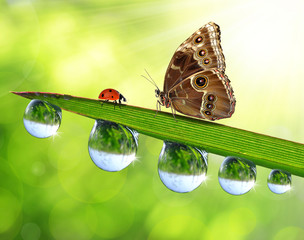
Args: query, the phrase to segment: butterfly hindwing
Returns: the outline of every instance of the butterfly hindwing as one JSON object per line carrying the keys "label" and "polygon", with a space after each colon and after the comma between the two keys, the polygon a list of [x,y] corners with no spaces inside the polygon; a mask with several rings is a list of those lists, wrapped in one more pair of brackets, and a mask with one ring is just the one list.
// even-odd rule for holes
{"label": "butterfly hindwing", "polygon": [[230,81],[223,71],[214,68],[212,69],[206,70],[198,72],[190,76],[177,85],[170,89],[168,93],[173,108],[178,111],[184,114],[200,118],[206,118],[210,120],[216,120],[229,117],[233,114],[235,106],[235,100],[232,89],[230,86]]}

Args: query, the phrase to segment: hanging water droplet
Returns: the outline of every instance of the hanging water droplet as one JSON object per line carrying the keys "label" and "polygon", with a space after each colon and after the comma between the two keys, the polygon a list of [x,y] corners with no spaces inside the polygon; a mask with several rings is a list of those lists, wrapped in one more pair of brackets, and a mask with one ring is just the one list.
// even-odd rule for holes
{"label": "hanging water droplet", "polygon": [[282,194],[290,190],[291,188],[291,177],[290,173],[283,171],[275,169],[276,170],[272,170],[267,180],[268,186],[270,190],[274,193],[278,194]]}
{"label": "hanging water droplet", "polygon": [[40,100],[32,100],[28,105],[25,111],[23,118],[24,125],[27,131],[33,136],[39,138],[46,138],[51,136],[55,134],[60,126],[61,122],[62,113],[60,108],[56,106]]}
{"label": "hanging water droplet", "polygon": [[166,187],[175,192],[183,193],[192,191],[198,187],[206,178],[207,168],[207,152],[199,150],[199,149],[181,144],[172,142],[164,141],[163,147],[159,156],[158,169],[159,175],[161,180]]}
{"label": "hanging water droplet", "polygon": [[251,190],[255,183],[256,177],[256,167],[254,163],[250,161],[233,157],[226,157],[221,166],[218,174],[219,182],[224,191],[233,195],[241,195],[246,193]]}
{"label": "hanging water droplet", "polygon": [[91,132],[88,144],[89,152],[91,158],[96,166],[106,171],[119,171],[125,168],[132,162],[136,159],[136,154],[138,143],[137,144],[138,133],[135,131],[116,123],[102,120],[96,120],[93,128]]}

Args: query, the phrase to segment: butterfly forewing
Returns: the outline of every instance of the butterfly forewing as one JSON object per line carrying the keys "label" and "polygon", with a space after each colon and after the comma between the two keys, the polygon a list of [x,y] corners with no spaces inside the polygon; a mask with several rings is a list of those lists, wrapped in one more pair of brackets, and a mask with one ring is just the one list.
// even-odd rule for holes
{"label": "butterfly forewing", "polygon": [[199,71],[200,71],[212,68],[217,68],[223,71],[225,70],[225,62],[220,43],[220,33],[219,26],[214,23],[208,23],[193,34],[185,41],[180,45],[174,54],[169,64],[165,77],[164,87],[164,91],[167,92],[171,88],[179,83],[189,76]]}
{"label": "butterfly forewing", "polygon": [[229,79],[225,74],[225,60],[220,43],[220,31],[219,26],[214,23],[210,22],[198,30],[179,46],[173,56],[166,72],[164,86],[164,92],[170,101],[174,109],[184,114],[200,118],[206,118],[210,120],[215,120],[229,117],[233,114],[235,106],[235,100]]}

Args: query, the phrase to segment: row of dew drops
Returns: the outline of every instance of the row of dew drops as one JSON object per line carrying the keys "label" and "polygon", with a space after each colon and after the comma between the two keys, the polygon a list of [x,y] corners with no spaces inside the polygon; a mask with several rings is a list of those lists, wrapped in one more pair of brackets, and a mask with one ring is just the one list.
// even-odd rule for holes
{"label": "row of dew drops", "polygon": [[[206,178],[208,164],[207,159],[208,153],[197,148],[165,140],[159,157],[158,168],[159,176],[164,185],[172,191],[182,193],[192,191],[198,187]],[[116,123],[102,120],[96,120],[89,137],[88,146],[90,156],[96,166],[106,171],[112,172],[119,171],[125,168],[136,159],[136,155],[138,144],[138,133],[129,128]],[[246,193],[251,190],[255,183],[256,179],[256,167],[254,163],[247,160],[229,156],[225,158],[219,169],[218,176],[219,182],[223,190],[232,195],[241,195]],[[26,130],[33,136],[40,138],[46,138],[55,134],[60,126],[62,115],[61,108],[40,100],[32,100],[26,108],[23,119]],[[273,193],[280,194],[287,192],[291,187],[291,175],[285,171],[277,170],[272,170],[267,180],[268,186]]]}

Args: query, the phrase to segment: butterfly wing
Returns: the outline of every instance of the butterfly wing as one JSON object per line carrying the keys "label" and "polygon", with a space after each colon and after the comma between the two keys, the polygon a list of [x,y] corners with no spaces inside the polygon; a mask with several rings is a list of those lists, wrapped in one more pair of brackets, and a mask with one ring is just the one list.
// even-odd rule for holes
{"label": "butterfly wing", "polygon": [[220,31],[219,26],[214,23],[210,22],[202,27],[194,33],[178,47],[171,60],[168,66],[165,77],[164,88],[165,93],[185,79],[191,75],[200,71],[209,69],[214,68],[224,71],[225,69],[225,61],[224,57],[220,43]]}
{"label": "butterfly wing", "polygon": [[235,100],[232,89],[230,85],[230,81],[225,74],[225,60],[220,43],[220,27],[214,23],[210,22],[202,27],[181,44],[174,54],[168,67],[165,77],[164,90],[171,102],[173,108],[178,111],[184,114],[200,118],[206,118],[210,120],[216,120],[229,117],[233,114],[235,107]]}
{"label": "butterfly wing", "polygon": [[213,68],[213,69],[201,71],[190,76],[169,90],[168,94],[173,108],[178,111],[184,114],[200,118],[205,118],[209,120],[218,120],[218,119],[231,117],[234,112],[235,106],[235,100],[232,89],[230,86],[230,81],[223,71]]}

